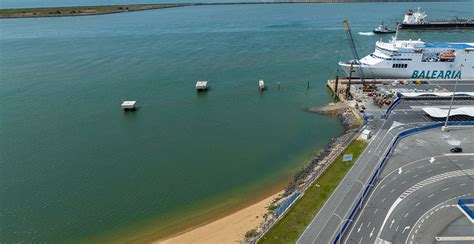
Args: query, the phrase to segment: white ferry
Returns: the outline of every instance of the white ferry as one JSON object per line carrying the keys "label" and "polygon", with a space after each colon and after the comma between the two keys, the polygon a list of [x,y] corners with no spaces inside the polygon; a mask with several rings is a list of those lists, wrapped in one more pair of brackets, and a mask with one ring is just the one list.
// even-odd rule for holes
{"label": "white ferry", "polygon": [[384,42],[381,40],[376,43],[375,51],[371,54],[359,60],[352,60],[345,62],[339,62],[339,64],[348,76],[352,68],[352,77],[365,78],[387,78],[406,79],[410,78],[417,79],[474,79],[474,43],[426,43],[420,40],[397,40],[396,36],[389,42]]}

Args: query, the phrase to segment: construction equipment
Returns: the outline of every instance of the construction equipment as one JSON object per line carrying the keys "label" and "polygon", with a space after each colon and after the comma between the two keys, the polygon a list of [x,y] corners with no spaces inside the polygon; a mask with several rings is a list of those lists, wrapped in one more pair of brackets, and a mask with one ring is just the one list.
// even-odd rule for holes
{"label": "construction equipment", "polygon": [[345,27],[345,31],[347,36],[348,37],[351,50],[353,57],[354,60],[351,62],[349,78],[347,86],[346,94],[346,98],[350,96],[350,89],[352,76],[354,65],[359,68],[358,70],[359,75],[360,73],[360,79],[362,82],[364,91],[373,91],[375,88],[375,78],[374,80],[374,84],[367,84],[365,83],[364,74],[362,68],[359,66],[361,65],[359,60],[360,60],[355,41],[350,28],[349,23],[347,19],[343,19],[343,23]]}

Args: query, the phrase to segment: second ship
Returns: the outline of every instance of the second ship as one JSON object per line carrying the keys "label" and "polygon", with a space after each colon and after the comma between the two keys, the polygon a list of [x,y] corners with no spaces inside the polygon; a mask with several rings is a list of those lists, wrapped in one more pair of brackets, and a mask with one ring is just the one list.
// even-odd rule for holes
{"label": "second ship", "polygon": [[397,25],[401,29],[426,30],[440,30],[463,29],[474,29],[474,20],[469,18],[457,18],[434,20],[426,20],[427,15],[419,9],[415,12],[412,10],[408,10],[404,17],[403,21]]}

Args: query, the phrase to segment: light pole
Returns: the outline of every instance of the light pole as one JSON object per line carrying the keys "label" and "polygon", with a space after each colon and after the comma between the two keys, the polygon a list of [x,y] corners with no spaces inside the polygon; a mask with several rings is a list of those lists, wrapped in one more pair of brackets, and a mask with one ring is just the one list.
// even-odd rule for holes
{"label": "light pole", "polygon": [[458,82],[461,78],[461,68],[465,66],[462,64],[460,64],[459,67],[459,77],[456,81],[454,88],[454,89],[450,103],[450,104],[447,115],[444,126],[440,128],[442,129],[441,130],[445,132],[449,131],[448,126],[448,122],[450,114],[452,107],[453,102],[455,97],[455,93],[457,88]]}
{"label": "light pole", "polygon": [[[359,180],[357,179],[354,181],[361,184],[361,190],[359,191],[359,195],[361,195],[362,191],[363,191],[365,186],[373,186],[373,184],[365,184]],[[362,203],[359,207],[360,208],[362,207]]]}
{"label": "light pole", "polygon": [[[342,230],[343,224],[346,220],[347,221],[351,222],[353,220],[349,219],[344,219],[337,214],[335,213],[332,214],[337,217],[338,217],[341,222],[338,226],[339,231],[338,235],[339,233],[339,241],[338,239],[339,244],[341,243],[342,235]],[[339,226],[341,226],[340,230],[339,227]]]}

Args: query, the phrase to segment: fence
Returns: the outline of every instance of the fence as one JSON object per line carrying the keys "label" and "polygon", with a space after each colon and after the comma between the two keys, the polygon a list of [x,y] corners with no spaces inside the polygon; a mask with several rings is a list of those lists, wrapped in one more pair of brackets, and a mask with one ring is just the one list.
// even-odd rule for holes
{"label": "fence", "polygon": [[289,209],[303,194],[319,177],[325,170],[325,169],[331,165],[350,143],[355,140],[363,129],[364,129],[366,125],[365,122],[362,126],[354,130],[350,138],[349,138],[344,142],[342,147],[338,148],[338,150],[333,153],[333,156],[326,161],[321,168],[317,169],[315,173],[310,178],[302,189],[296,192],[290,197],[286,200],[281,205],[274,213],[274,218],[269,221],[264,223],[261,227],[261,230],[258,236],[255,237],[254,240],[250,240],[250,243],[255,243],[263,237],[269,230],[272,226],[278,222],[281,218]]}
{"label": "fence", "polygon": [[282,203],[281,203],[280,207],[275,210],[274,216],[277,218],[278,218],[284,214],[288,208],[290,206],[296,201],[301,194],[301,192],[295,192],[287,199]]}
{"label": "fence", "polygon": [[399,93],[397,93],[397,97],[396,98],[389,106],[383,116],[383,119],[386,119],[389,115],[390,113],[396,105],[400,102],[401,98],[401,94]]}
{"label": "fence", "polygon": [[[350,222],[352,222],[354,217],[368,193],[374,185],[374,183],[377,179],[379,174],[396,145],[400,139],[411,134],[417,133],[423,131],[441,127],[444,126],[444,123],[436,123],[430,125],[409,129],[399,133],[395,138],[391,144],[388,151],[386,152],[377,169],[371,177],[369,182],[354,206],[351,211],[348,218],[346,218],[350,221],[346,221],[336,237],[333,244],[337,244],[338,241],[344,233],[348,226]],[[452,121],[447,124],[450,126],[470,126],[474,125],[474,121]]]}

